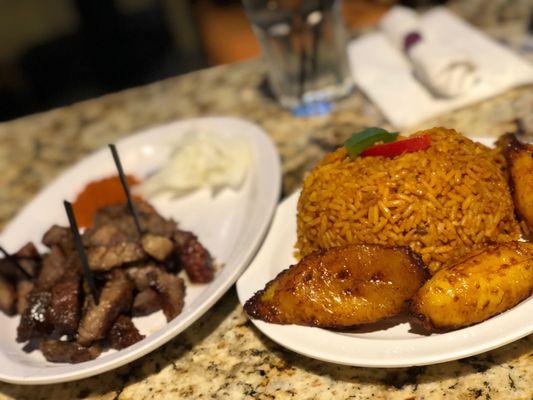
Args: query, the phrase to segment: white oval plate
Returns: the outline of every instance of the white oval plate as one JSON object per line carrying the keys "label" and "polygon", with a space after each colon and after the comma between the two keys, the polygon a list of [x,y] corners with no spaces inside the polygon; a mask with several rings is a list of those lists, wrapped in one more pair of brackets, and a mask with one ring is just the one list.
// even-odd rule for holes
{"label": "white oval plate", "polygon": [[[278,325],[256,320],[251,320],[259,330],[274,341],[295,352],[320,360],[354,366],[391,368],[433,364],[458,359],[477,354],[499,347],[521,338],[533,332],[533,298],[530,297],[515,307],[482,323],[466,328],[446,333],[425,336],[411,332],[408,321],[391,326],[386,323],[375,326],[376,330],[351,333],[332,331],[318,328],[293,325]],[[299,193],[295,193],[280,204],[264,243],[249,267],[237,282],[237,292],[242,305],[256,292],[261,289],[280,272],[296,262],[293,255],[296,238],[296,209]],[[490,146],[494,140],[477,138],[478,141]]]}
{"label": "white oval plate", "polygon": [[[223,136],[240,136],[250,144],[252,163],[245,182],[238,191],[226,189],[212,197],[206,189],[179,199],[157,198],[150,201],[163,216],[173,218],[184,228],[196,233],[218,262],[224,264],[211,284],[197,285],[187,284],[184,311],[167,325],[161,312],[133,320],[141,333],[148,335],[145,339],[121,351],[107,351],[95,360],[79,364],[58,364],[47,362],[39,351],[27,354],[22,349],[23,345],[15,341],[18,318],[0,314],[0,380],[20,384],[44,384],[68,381],[91,376],[126,364],[150,352],[167,342],[194,322],[214,304],[235,281],[251,259],[264,237],[275,209],[280,193],[280,163],[277,151],[265,132],[254,124],[234,118],[212,117],[181,121],[154,128],[119,141],[117,145],[125,171],[141,178],[160,167],[168,158],[172,144],[187,132],[205,128]],[[73,200],[77,194],[89,181],[116,173],[110,151],[104,148],[84,159],[68,170],[36,196],[5,229],[0,238],[0,243],[11,252],[30,240],[39,245],[43,233],[54,223],[66,225],[67,221],[62,203],[63,199]]]}

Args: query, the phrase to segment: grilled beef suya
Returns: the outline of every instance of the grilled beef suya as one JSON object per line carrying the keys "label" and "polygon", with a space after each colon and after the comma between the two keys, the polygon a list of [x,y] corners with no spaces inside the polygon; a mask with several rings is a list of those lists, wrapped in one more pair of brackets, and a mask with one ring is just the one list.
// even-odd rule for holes
{"label": "grilled beef suya", "polygon": [[299,263],[283,271],[262,290],[258,292],[244,304],[244,308],[250,317],[272,323],[305,325],[319,327],[342,328],[362,324],[372,323],[384,318],[396,315],[407,309],[407,302],[425,282],[426,274],[421,259],[406,247],[386,247],[378,245],[348,245],[305,256]]}
{"label": "grilled beef suya", "polygon": [[47,318],[59,334],[73,335],[77,332],[81,310],[81,280],[79,276],[62,280],[53,287],[51,291],[51,300]]}
{"label": "grilled beef suya", "polygon": [[191,282],[196,283],[204,283],[209,282],[213,279],[214,269],[213,271],[212,259],[209,253],[201,244],[193,233],[186,231],[177,230],[174,234],[174,240],[177,245],[180,260]]}
{"label": "grilled beef suya", "polygon": [[159,261],[163,261],[167,259],[171,254],[174,251],[175,245],[169,238],[162,236],[152,234],[148,233],[142,237],[141,242],[142,247],[145,252],[152,257]]}
{"label": "grilled beef suya", "polygon": [[134,303],[134,312],[144,314],[146,309],[155,308],[159,309],[162,308],[167,320],[170,321],[181,312],[184,304],[185,285],[183,280],[175,275],[167,272],[156,266],[151,264],[141,267],[129,268],[127,271],[128,275],[134,282],[136,287],[139,291]]}
{"label": "grilled beef suya", "polygon": [[40,349],[47,360],[52,362],[69,363],[78,363],[87,361],[97,358],[101,353],[102,349],[98,346],[85,347],[76,342],[70,342],[55,340],[43,340],[40,344]]}
{"label": "grilled beef suya", "polygon": [[533,234],[533,145],[521,143],[513,134],[509,134],[500,139],[504,146],[504,153],[508,166],[511,190],[512,190],[515,207],[517,215],[526,223],[531,233]]}
{"label": "grilled beef suya", "polygon": [[184,280],[175,275],[183,269],[193,283],[213,280],[213,262],[209,253],[192,233],[180,230],[174,221],[162,218],[149,203],[141,202],[137,205],[144,234],[140,237],[126,205],[117,205],[101,208],[95,215],[93,226],[85,230],[81,237],[97,287],[98,304],[93,298],[83,277],[81,262],[69,228],[54,225],[44,235],[42,241],[50,250],[42,256],[31,242],[27,244],[9,258],[0,259],[0,310],[9,315],[20,314],[21,318],[17,331],[17,341],[36,343],[48,361],[76,363],[94,359],[106,348],[122,349],[143,339],[130,317],[145,315],[162,310],[168,321],[180,314],[184,306],[185,288]]}
{"label": "grilled beef suya", "polygon": [[5,277],[0,276],[0,310],[8,315],[12,315],[14,313],[16,306],[16,302],[17,296],[15,288],[11,282],[4,278]]}
{"label": "grilled beef suya", "polygon": [[[13,283],[27,279],[32,276],[36,276],[39,272],[41,261],[41,257],[33,243],[29,242],[12,255],[11,259],[5,258],[0,260],[0,275],[11,281]],[[18,267],[13,264],[13,259],[18,265]],[[23,272],[18,268],[22,268]]]}
{"label": "grilled beef suya", "polygon": [[16,310],[18,314],[22,314],[27,307],[28,303],[27,296],[32,290],[34,286],[33,282],[26,280],[22,280],[17,283],[17,299]]}
{"label": "grilled beef suya", "polygon": [[144,335],[141,335],[129,317],[124,315],[120,315],[115,321],[108,333],[107,337],[110,347],[114,349],[120,350],[129,346],[136,343],[144,338]]}
{"label": "grilled beef suya", "polygon": [[142,316],[151,314],[161,309],[161,301],[158,293],[152,288],[149,287],[139,292],[135,297],[132,308],[132,314],[135,316]]}
{"label": "grilled beef suya", "polygon": [[98,340],[104,338],[107,332],[120,313],[128,312],[131,307],[133,284],[124,273],[109,280],[104,287],[101,294],[97,305],[92,302],[89,306],[79,325],[78,332],[78,342],[83,345],[87,346]]}
{"label": "grilled beef suya", "polygon": [[87,253],[90,269],[97,271],[107,271],[124,264],[140,261],[146,258],[146,254],[138,243],[132,242],[123,242],[110,246],[98,246],[90,248]]}

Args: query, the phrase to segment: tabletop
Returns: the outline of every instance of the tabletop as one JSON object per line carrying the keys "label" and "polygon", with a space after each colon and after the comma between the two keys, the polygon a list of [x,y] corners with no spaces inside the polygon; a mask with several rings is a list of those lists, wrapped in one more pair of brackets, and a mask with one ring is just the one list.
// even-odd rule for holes
{"label": "tabletop", "polygon": [[[533,397],[533,336],[528,337],[487,353],[461,360],[431,366],[389,369],[360,368],[328,364],[289,352],[262,335],[247,319],[233,287],[217,304],[193,325],[160,349],[130,364],[110,372],[76,382],[44,386],[19,386],[0,383],[0,399],[58,399],[77,398],[100,399],[181,398],[252,399],[292,398],[305,399],[438,399],[445,398],[478,399],[529,399]],[[281,154],[283,169],[283,197],[300,186],[304,174],[328,151],[336,147],[351,133],[365,126],[389,126],[379,111],[360,91],[339,102],[330,115],[310,118],[295,118],[266,95],[263,66],[259,59],[246,62],[209,69],[0,124],[0,229],[30,199],[65,168],[95,149],[145,128],[184,118],[209,115],[227,115],[245,118],[262,126],[271,136]],[[405,131],[412,132],[422,128],[440,125],[456,129],[468,136],[498,136],[509,131],[524,136],[533,134],[533,86],[513,89],[495,98],[438,117]],[[500,30],[496,33],[512,45],[518,36]]]}

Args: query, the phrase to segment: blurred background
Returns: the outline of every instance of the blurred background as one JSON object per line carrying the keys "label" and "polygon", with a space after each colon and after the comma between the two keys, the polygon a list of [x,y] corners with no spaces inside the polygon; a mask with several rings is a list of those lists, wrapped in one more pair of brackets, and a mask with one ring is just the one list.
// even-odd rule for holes
{"label": "blurred background", "polygon": [[[0,121],[6,120],[177,75],[215,65],[240,61],[258,55],[260,50],[239,0],[0,0]],[[344,0],[343,12],[347,26],[354,35],[370,27],[395,3],[419,7],[427,7],[447,2],[436,0]],[[464,15],[477,25],[498,24],[502,21],[487,21],[488,16],[503,15],[510,19],[523,17],[524,5],[531,4],[528,0],[472,0],[454,1],[447,1],[452,7],[461,7]],[[488,6],[504,8],[503,13],[488,12]]]}

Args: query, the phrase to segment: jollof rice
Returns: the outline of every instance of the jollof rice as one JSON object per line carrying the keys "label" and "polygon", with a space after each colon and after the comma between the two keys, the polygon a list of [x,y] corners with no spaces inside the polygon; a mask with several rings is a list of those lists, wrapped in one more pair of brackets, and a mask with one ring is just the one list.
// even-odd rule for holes
{"label": "jollof rice", "polygon": [[301,257],[316,251],[350,243],[360,243],[394,245],[408,245],[422,256],[431,272],[435,272],[451,258],[465,254],[468,250],[488,241],[501,242],[516,240],[520,237],[520,227],[515,218],[512,200],[506,180],[503,158],[499,151],[474,142],[452,130],[441,128],[434,128],[423,132],[429,134],[432,146],[426,150],[397,156],[393,158],[367,157],[350,158],[343,147],[327,155],[306,178],[298,204],[297,225],[297,254]]}

